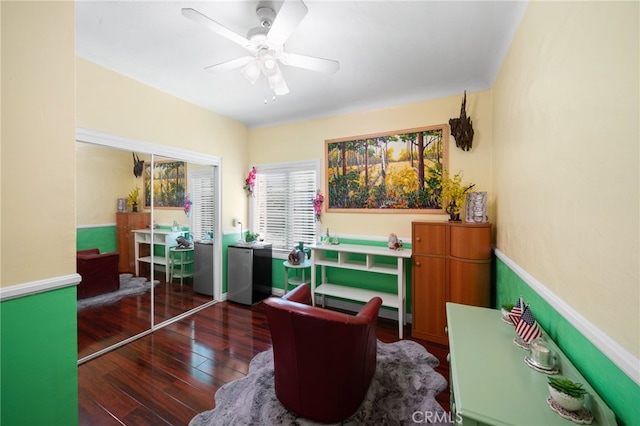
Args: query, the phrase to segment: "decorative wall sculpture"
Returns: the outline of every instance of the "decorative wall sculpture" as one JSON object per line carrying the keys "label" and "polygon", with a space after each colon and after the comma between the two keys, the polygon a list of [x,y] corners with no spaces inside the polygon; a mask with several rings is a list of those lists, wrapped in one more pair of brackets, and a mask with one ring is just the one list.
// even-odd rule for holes
{"label": "decorative wall sculpture", "polygon": [[448,121],[451,129],[451,133],[454,137],[456,142],[456,146],[466,151],[471,150],[474,133],[471,118],[466,116],[466,92],[465,90],[461,108],[460,118],[453,118]]}

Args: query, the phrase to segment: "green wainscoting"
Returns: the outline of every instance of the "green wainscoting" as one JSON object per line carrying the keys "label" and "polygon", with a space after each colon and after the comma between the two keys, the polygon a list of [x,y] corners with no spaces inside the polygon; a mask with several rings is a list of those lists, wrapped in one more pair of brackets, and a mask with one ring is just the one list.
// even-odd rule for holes
{"label": "green wainscoting", "polygon": [[508,266],[501,259],[496,258],[496,306],[500,307],[504,303],[515,303],[521,294],[525,302],[530,303],[530,307],[538,323],[562,350],[609,406],[616,415],[618,423],[622,425],[629,425],[640,424],[640,387],[570,323],[551,306]]}
{"label": "green wainscoting", "polygon": [[113,252],[117,251],[117,230],[115,225],[111,226],[105,226],[81,228],[77,228],[76,250],[83,250],[95,248],[99,249],[101,253]]}
{"label": "green wainscoting", "polygon": [[24,425],[78,425],[78,400],[76,290],[75,285],[59,289],[0,302],[0,424],[13,426]]}

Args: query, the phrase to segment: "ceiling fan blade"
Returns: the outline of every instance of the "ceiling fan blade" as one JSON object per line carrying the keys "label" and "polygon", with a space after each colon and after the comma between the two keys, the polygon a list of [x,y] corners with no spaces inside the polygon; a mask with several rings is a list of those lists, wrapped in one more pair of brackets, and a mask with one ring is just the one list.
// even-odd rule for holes
{"label": "ceiling fan blade", "polygon": [[286,41],[307,13],[308,9],[302,0],[285,0],[282,5],[267,35],[268,40],[272,43],[276,45],[282,46]]}
{"label": "ceiling fan blade", "polygon": [[274,91],[275,94],[280,96],[285,95],[289,93],[289,89],[284,79],[282,72],[276,64],[276,71],[273,75],[267,76],[267,78],[269,85]]}
{"label": "ceiling fan blade", "polygon": [[242,67],[253,61],[255,61],[255,57],[249,56],[245,56],[236,59],[206,67],[204,68],[208,71],[215,72],[220,72],[234,70]]}
{"label": "ceiling fan blade", "polygon": [[283,52],[279,59],[283,64],[297,67],[309,70],[327,73],[334,73],[338,71],[340,67],[340,65],[338,61],[290,53]]}
{"label": "ceiling fan blade", "polygon": [[205,26],[214,32],[238,44],[246,48],[251,44],[247,38],[235,33],[222,25],[206,16],[194,9],[190,8],[182,8],[182,15],[198,24]]}

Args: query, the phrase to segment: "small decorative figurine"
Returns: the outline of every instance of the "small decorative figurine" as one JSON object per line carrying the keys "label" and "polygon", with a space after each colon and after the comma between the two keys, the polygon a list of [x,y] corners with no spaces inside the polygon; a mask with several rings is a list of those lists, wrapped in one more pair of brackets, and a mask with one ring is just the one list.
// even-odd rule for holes
{"label": "small decorative figurine", "polygon": [[397,236],[394,232],[389,235],[388,242],[388,248],[394,250],[402,250],[402,242]]}
{"label": "small decorative figurine", "polygon": [[190,248],[191,244],[189,240],[187,240],[184,236],[180,236],[176,238],[177,244],[178,242],[177,249],[186,249]]}

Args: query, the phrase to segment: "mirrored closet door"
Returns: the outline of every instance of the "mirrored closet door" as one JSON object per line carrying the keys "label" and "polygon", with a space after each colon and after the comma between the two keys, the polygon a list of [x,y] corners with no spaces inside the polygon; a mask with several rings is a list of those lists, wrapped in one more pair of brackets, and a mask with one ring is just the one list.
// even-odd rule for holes
{"label": "mirrored closet door", "polygon": [[[221,275],[219,266],[221,249],[215,237],[219,227],[219,167],[211,157],[198,158],[198,154],[159,155],[122,149],[117,142],[112,145],[82,141],[82,136],[76,144],[77,162],[77,225],[78,271],[83,277],[83,284],[93,288],[91,295],[78,299],[78,359],[83,362],[113,347],[167,324],[192,310],[212,302],[214,294],[219,294]],[[112,277],[117,274],[117,289],[93,282],[90,273],[80,271],[81,258],[87,249],[98,249],[99,254],[88,253],[88,267],[107,268],[99,275]],[[92,266],[91,261],[99,262],[116,254],[117,260]]]}

